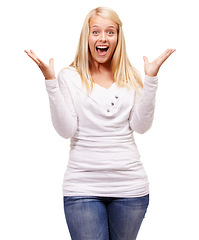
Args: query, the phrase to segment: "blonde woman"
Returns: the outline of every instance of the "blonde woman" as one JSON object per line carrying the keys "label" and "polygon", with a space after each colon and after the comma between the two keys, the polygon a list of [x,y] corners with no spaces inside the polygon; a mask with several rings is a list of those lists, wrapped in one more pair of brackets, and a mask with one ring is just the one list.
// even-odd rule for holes
{"label": "blonde woman", "polygon": [[56,130],[62,137],[71,139],[71,147],[67,169],[64,176],[63,189],[65,215],[72,240],[135,240],[149,204],[149,193],[148,180],[139,155],[133,136],[133,132],[144,133],[152,126],[155,104],[155,98],[158,81],[157,73],[162,64],[176,49],[168,49],[154,61],[150,62],[144,56],[144,65],[145,75],[143,84],[140,75],[130,63],[126,53],[122,24],[117,14],[111,9],[101,7],[93,10],[87,15],[83,26],[75,59],[69,67],[62,69],[56,79],[52,58],[47,65],[31,51],[24,50],[28,56],[34,60],[41,70],[45,78],[46,87],[49,97],[52,121]]}

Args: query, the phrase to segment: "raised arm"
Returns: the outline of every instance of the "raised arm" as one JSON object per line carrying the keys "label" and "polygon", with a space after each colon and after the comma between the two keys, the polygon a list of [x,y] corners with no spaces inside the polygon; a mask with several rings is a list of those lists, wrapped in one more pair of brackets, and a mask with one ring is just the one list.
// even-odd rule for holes
{"label": "raised arm", "polygon": [[152,62],[149,62],[147,57],[143,56],[144,62],[145,77],[144,80],[144,86],[142,90],[140,95],[136,94],[136,95],[133,108],[132,108],[129,120],[130,126],[132,130],[142,134],[149,130],[152,124],[154,116],[155,104],[155,100],[158,83],[158,79],[157,75],[160,68],[163,63],[175,50],[176,49],[168,49],[156,59]]}
{"label": "raised arm", "polygon": [[48,92],[50,105],[51,115],[53,125],[58,134],[64,138],[69,138],[73,136],[76,132],[77,130],[77,119],[71,97],[70,92],[66,84],[64,84],[63,74],[61,72],[59,73],[57,78],[55,77],[54,64],[54,60],[51,58],[49,62],[49,65],[45,64],[42,60],[37,57],[35,53],[31,50],[30,52],[26,50],[25,51],[30,58],[38,65],[44,76],[46,80],[45,82],[47,91]]}

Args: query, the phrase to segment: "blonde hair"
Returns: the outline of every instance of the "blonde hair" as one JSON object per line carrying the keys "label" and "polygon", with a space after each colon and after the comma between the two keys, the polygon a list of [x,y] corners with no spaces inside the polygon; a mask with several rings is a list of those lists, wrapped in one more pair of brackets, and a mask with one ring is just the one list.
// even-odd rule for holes
{"label": "blonde hair", "polygon": [[114,79],[118,86],[123,87],[129,87],[127,88],[133,87],[137,93],[139,88],[139,87],[143,88],[143,84],[139,73],[131,64],[127,56],[126,49],[125,40],[122,28],[122,23],[120,19],[116,13],[112,9],[105,7],[98,7],[98,8],[91,10],[86,17],[83,25],[76,54],[75,59],[70,66],[75,67],[77,71],[80,75],[82,80],[82,84],[85,85],[88,94],[91,93],[94,84],[92,79],[90,70],[91,64],[91,60],[92,58],[89,50],[88,41],[89,34],[90,28],[89,26],[90,20],[93,16],[100,16],[104,18],[109,19],[115,22],[118,26],[118,40],[116,48],[112,57],[111,64],[111,68],[114,78]]}

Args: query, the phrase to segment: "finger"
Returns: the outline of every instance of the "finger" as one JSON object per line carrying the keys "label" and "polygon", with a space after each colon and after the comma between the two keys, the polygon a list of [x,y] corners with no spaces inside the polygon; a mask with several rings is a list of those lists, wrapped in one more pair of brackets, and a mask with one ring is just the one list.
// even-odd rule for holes
{"label": "finger", "polygon": [[168,54],[170,49],[165,50],[155,61],[158,62],[163,62],[163,60],[165,57],[166,55],[167,57],[167,53]]}
{"label": "finger", "polygon": [[175,52],[176,50],[177,49],[172,49],[172,50],[171,54]]}
{"label": "finger", "polygon": [[30,50],[31,53],[36,56],[35,52],[32,50]]}
{"label": "finger", "polygon": [[30,50],[31,53],[34,58],[35,59],[40,63],[45,65],[44,61],[43,63],[42,60],[39,58],[38,57],[33,50]]}
{"label": "finger", "polygon": [[32,50],[30,50],[30,53],[32,56],[33,57],[36,59],[38,58],[34,51]]}
{"label": "finger", "polygon": [[39,66],[40,65],[46,66],[46,65],[41,59],[37,57],[37,61],[39,62]]}
{"label": "finger", "polygon": [[37,63],[38,61],[38,65],[41,69],[41,67],[47,67],[49,66],[45,63],[39,58],[35,55],[35,52],[34,55],[35,56]]}
{"label": "finger", "polygon": [[163,55],[162,53],[162,58],[164,58],[166,56],[170,56],[172,53],[176,51],[176,49],[167,49]]}
{"label": "finger", "polygon": [[159,57],[160,58],[164,57],[169,51],[171,49],[168,49],[164,51]]}
{"label": "finger", "polygon": [[162,60],[163,62],[176,50],[174,49],[169,49],[166,53],[166,54],[162,56]]}
{"label": "finger", "polygon": [[37,63],[35,64],[39,64],[39,60],[38,62],[37,57],[32,50],[28,51],[29,50],[24,50],[24,52],[26,52],[29,57],[34,61]]}
{"label": "finger", "polygon": [[160,62],[161,65],[172,53],[176,51],[176,49],[167,49],[166,51],[157,58],[158,62]]}

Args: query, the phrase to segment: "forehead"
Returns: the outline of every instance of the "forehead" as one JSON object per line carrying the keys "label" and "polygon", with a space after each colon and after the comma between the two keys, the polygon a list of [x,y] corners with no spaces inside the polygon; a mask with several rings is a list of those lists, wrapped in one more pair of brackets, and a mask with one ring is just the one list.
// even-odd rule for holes
{"label": "forehead", "polygon": [[89,24],[90,28],[95,27],[100,27],[104,28],[109,27],[113,27],[117,29],[117,24],[113,21],[109,19],[101,17],[102,16],[93,16],[92,18],[91,16],[90,22]]}

